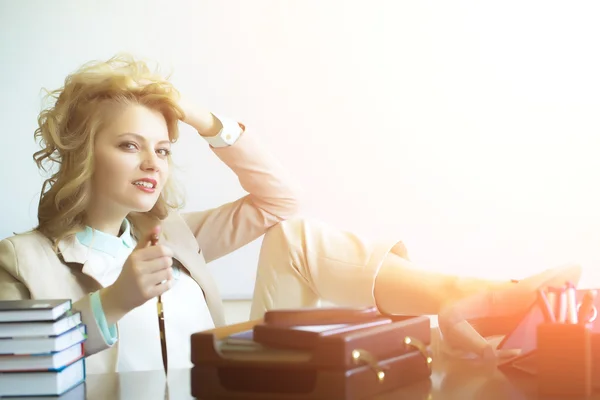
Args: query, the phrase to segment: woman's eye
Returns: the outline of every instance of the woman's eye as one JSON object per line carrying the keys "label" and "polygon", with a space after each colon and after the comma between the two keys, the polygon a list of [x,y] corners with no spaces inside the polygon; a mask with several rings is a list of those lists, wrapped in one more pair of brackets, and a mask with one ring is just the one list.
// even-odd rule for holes
{"label": "woman's eye", "polygon": [[162,156],[166,157],[170,155],[171,153],[172,152],[168,149],[158,149],[157,152],[159,154]]}
{"label": "woman's eye", "polygon": [[137,147],[134,143],[128,142],[120,145],[120,147],[121,147],[127,150],[133,150],[137,149]]}

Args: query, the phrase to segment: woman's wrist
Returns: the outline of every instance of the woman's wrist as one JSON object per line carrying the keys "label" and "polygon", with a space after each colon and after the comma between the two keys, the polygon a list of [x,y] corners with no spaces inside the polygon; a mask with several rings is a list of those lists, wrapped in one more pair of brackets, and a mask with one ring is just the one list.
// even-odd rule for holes
{"label": "woman's wrist", "polygon": [[183,110],[185,115],[183,119],[183,122],[193,127],[201,136],[208,137],[216,136],[221,130],[223,126],[220,120],[214,116],[211,112],[207,110],[181,100],[180,105]]}
{"label": "woman's wrist", "polygon": [[201,123],[197,124],[199,126],[197,127],[193,125],[201,136],[206,137],[212,137],[218,135],[221,130],[223,129],[223,125],[219,119],[212,114],[213,113],[208,112],[208,114],[203,118]]}
{"label": "woman's wrist", "polygon": [[113,286],[109,286],[104,288],[99,291],[99,295],[102,306],[107,323],[110,325],[116,324],[119,320],[125,316],[130,310],[123,306],[120,297],[116,293]]}

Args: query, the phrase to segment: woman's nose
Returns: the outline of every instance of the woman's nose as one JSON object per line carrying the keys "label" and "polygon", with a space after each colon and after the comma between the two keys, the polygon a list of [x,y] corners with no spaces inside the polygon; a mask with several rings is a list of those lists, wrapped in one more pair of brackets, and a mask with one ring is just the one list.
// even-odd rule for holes
{"label": "woman's nose", "polygon": [[153,152],[151,153],[144,153],[143,159],[141,165],[142,170],[158,172],[159,170],[159,160],[157,155]]}

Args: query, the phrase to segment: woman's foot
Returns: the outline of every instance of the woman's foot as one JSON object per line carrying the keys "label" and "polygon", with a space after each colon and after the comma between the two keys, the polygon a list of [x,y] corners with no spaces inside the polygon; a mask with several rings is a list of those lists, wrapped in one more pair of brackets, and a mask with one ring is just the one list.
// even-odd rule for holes
{"label": "woman's foot", "polygon": [[485,337],[509,333],[525,315],[536,298],[536,291],[540,288],[551,286],[562,286],[567,282],[571,282],[576,285],[581,277],[581,267],[577,265],[570,265],[544,271],[502,288],[482,292],[453,302],[442,308],[438,316],[439,326],[446,344],[454,348],[473,353],[485,357],[496,357],[502,354],[494,350]]}

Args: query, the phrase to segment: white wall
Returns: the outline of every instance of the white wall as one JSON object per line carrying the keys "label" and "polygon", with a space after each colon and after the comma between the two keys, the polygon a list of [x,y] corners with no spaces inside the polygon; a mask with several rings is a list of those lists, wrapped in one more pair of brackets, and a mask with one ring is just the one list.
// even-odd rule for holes
{"label": "white wall", "polygon": [[[84,62],[127,51],[160,61],[166,69],[173,68],[179,89],[215,110],[237,118],[256,131],[304,187],[305,213],[367,236],[391,236],[404,239],[414,260],[426,268],[497,277],[515,277],[570,261],[582,263],[590,275],[600,264],[600,190],[600,138],[599,131],[600,79],[598,7],[594,2],[431,2],[302,0],[206,1],[4,1],[0,1],[0,140],[3,145],[0,160],[0,238],[34,226],[41,179],[30,156],[37,149],[33,139],[41,87],[58,88],[66,75]],[[212,207],[243,195],[234,175],[218,162],[195,133],[185,128],[175,156],[188,192],[188,210]],[[259,242],[214,264],[213,268],[225,297],[246,297],[251,294]]]}

